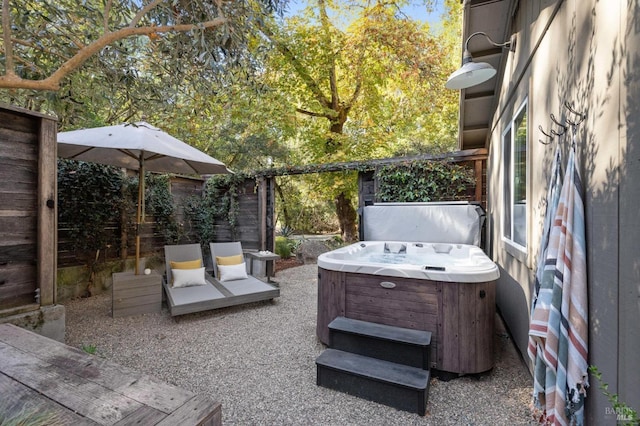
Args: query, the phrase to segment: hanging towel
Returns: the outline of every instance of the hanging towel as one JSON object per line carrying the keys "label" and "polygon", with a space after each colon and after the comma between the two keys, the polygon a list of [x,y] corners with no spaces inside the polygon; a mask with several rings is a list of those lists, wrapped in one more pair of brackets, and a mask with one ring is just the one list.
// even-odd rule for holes
{"label": "hanging towel", "polygon": [[[537,263],[534,292],[532,296],[531,313],[531,318],[534,318],[534,311],[540,297],[540,304],[550,305],[551,301],[551,289],[544,288],[541,295],[540,291],[543,273],[545,265],[551,227],[555,217],[562,187],[562,175],[561,164],[562,158],[560,146],[556,145],[552,169],[546,198],[547,202],[543,225],[543,230]],[[529,335],[528,347],[527,351],[534,367],[534,396],[545,392],[546,372],[546,365],[542,357],[543,351],[540,345],[532,335]],[[545,319],[545,324],[538,324],[538,326],[543,326],[547,323]],[[555,261],[553,265],[555,268]]]}
{"label": "hanging towel", "polygon": [[543,234],[541,242],[536,273],[535,291],[536,297],[539,292],[549,241],[551,226],[555,217],[562,187],[562,175],[561,164],[562,158],[560,146],[556,144],[556,148],[549,187],[547,193],[547,209],[545,213],[543,228]]}
{"label": "hanging towel", "polygon": [[545,422],[556,425],[582,425],[584,421],[584,400],[588,383],[587,369],[588,341],[588,319],[586,265],[586,249],[582,184],[573,148],[570,153],[563,185],[554,221],[551,228],[538,299],[531,318],[530,333],[537,347],[536,356],[540,355],[544,361],[545,377],[544,394],[538,392],[534,396],[535,403],[545,414]]}

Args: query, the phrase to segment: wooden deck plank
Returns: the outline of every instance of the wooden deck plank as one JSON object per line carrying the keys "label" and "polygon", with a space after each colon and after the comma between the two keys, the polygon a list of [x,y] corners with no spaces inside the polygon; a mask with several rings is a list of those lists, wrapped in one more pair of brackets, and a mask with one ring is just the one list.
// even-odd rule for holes
{"label": "wooden deck plank", "polygon": [[221,417],[221,404],[213,401],[207,396],[197,395],[157,424],[157,426],[170,426],[187,424],[202,425],[212,424],[211,422],[214,418]]}
{"label": "wooden deck plank", "polygon": [[137,410],[114,424],[114,426],[146,425],[154,425],[161,421],[167,416],[167,414],[148,406],[142,406]]}
{"label": "wooden deck plank", "polygon": [[215,426],[221,425],[221,404],[210,399],[164,383],[149,376],[83,352],[71,347],[10,324],[0,324],[0,408],[1,412],[27,409],[32,406],[40,413],[52,413],[62,418],[62,424],[101,425],[157,424],[164,421],[168,424]]}
{"label": "wooden deck plank", "polygon": [[47,363],[37,358],[4,343],[0,343],[0,368],[4,374],[45,396],[56,401],[63,406],[102,425],[112,425],[141,407],[141,404],[127,397],[74,374],[70,374],[65,370]]}
{"label": "wooden deck plank", "polygon": [[127,397],[166,413],[173,411],[193,397],[193,393],[170,385],[134,370],[88,354],[77,349],[56,341],[50,340],[46,345],[42,345],[42,337],[32,333],[25,333],[20,327],[0,325],[2,331],[0,335],[0,341],[5,343],[38,358],[47,363],[58,367],[71,374],[78,375],[97,384],[116,390]]}
{"label": "wooden deck plank", "polygon": [[[35,393],[29,388],[22,384],[13,380],[4,374],[0,374],[0,394],[2,397],[0,404],[0,412],[2,412],[2,418],[10,423],[11,419],[23,419],[25,422],[34,421],[38,419],[46,420],[46,423],[53,424],[71,424],[81,426],[92,426],[97,425],[97,423],[65,409],[45,396]],[[34,417],[27,417],[31,412]]]}

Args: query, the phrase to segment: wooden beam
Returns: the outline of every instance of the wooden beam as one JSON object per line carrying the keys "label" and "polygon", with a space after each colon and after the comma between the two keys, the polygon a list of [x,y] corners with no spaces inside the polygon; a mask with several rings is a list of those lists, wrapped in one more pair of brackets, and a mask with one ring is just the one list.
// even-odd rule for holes
{"label": "wooden beam", "polygon": [[50,118],[40,118],[38,169],[39,180],[38,191],[38,244],[37,251],[38,261],[37,284],[40,290],[40,304],[44,306],[56,303],[57,234],[57,136],[56,122]]}
{"label": "wooden beam", "polygon": [[267,196],[268,195],[267,188],[267,179],[264,177],[259,177],[258,180],[258,186],[259,190],[258,195],[258,204],[259,214],[258,218],[260,239],[259,244],[260,250],[266,250],[267,248],[266,243],[267,245],[267,205],[268,201]]}
{"label": "wooden beam", "polygon": [[483,174],[483,166],[484,160],[475,160],[475,179],[476,183],[475,194],[475,201],[482,203],[483,201],[483,189],[484,185]]}
{"label": "wooden beam", "polygon": [[305,174],[347,171],[365,171],[374,170],[378,167],[406,162],[419,161],[436,161],[459,162],[472,161],[478,159],[486,159],[488,155],[487,149],[483,148],[479,148],[434,155],[430,155],[426,154],[414,156],[388,158],[365,161],[344,162],[323,164],[318,164],[265,169],[254,172],[255,176],[263,176],[268,177]]}

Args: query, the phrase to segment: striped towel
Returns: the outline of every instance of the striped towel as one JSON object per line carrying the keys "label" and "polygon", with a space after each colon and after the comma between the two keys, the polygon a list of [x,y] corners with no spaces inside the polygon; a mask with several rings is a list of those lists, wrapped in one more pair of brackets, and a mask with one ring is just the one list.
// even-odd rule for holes
{"label": "striped towel", "polygon": [[[562,158],[560,146],[556,145],[553,165],[546,198],[547,202],[543,226],[543,232],[537,262],[537,266],[535,280],[535,290],[532,296],[531,313],[531,318],[534,318],[534,312],[537,304],[549,306],[551,302],[551,290],[546,288],[540,293],[542,279],[548,248],[551,226],[556,214],[560,194],[562,187],[562,175],[561,164]],[[531,335],[529,335],[528,348],[527,352],[534,365],[534,396],[545,392],[546,372],[546,365],[542,357],[543,351],[538,341]],[[538,324],[539,327],[545,324]]]}
{"label": "striped towel", "polygon": [[540,382],[534,390],[534,401],[539,409],[543,410],[545,423],[557,425],[584,424],[584,400],[588,383],[587,371],[588,337],[587,285],[586,272],[586,249],[582,184],[573,148],[569,157],[565,178],[553,224],[551,228],[538,297],[532,313],[529,333],[532,338],[533,346],[527,352],[535,354],[535,361],[540,357],[543,363],[535,366],[536,381],[544,380],[544,386]]}

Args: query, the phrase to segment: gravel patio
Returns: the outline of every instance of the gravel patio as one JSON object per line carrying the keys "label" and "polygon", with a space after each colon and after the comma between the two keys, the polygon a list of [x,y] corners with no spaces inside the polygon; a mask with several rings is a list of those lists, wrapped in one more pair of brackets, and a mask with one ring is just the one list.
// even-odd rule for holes
{"label": "gravel patio", "polygon": [[164,307],[163,312],[115,319],[111,317],[111,297],[109,293],[66,303],[66,343],[74,347],[95,346],[97,355],[152,375],[169,383],[199,393],[209,395],[222,403],[223,423],[229,425],[513,425],[531,424],[529,406],[532,382],[530,375],[499,320],[496,329],[496,366],[490,373],[464,377],[446,382],[432,379],[426,416],[422,417],[324,388],[315,386],[315,359],[325,348],[315,337],[317,265],[309,264],[279,271],[276,276],[281,288],[281,297],[271,302],[263,302],[180,317],[175,321]]}

